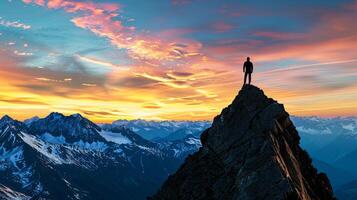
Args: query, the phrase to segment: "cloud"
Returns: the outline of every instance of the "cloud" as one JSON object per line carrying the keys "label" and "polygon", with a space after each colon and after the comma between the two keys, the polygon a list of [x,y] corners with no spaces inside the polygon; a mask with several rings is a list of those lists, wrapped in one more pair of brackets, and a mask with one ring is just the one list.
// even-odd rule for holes
{"label": "cloud", "polygon": [[[25,84],[21,83],[14,85],[18,88],[23,89],[36,93],[45,93],[47,94],[54,90],[54,86],[52,85],[35,84]],[[54,92],[52,93],[59,94],[61,93]],[[63,92],[61,95],[64,94]]]}
{"label": "cloud", "polygon": [[104,111],[97,111],[85,110],[81,110],[80,112],[85,114],[86,115],[100,117],[104,117],[104,118],[109,116],[116,115],[121,112],[114,110],[110,112]]}
{"label": "cloud", "polygon": [[[0,74],[2,82],[6,82],[14,87],[22,90],[29,91],[35,94],[50,94],[54,95],[58,94],[62,95],[71,95],[83,88],[87,88],[89,83],[97,85],[101,90],[105,91],[105,85],[106,77],[104,76],[93,74],[89,72],[79,63],[72,57],[68,56],[61,57],[58,63],[54,64],[54,66],[46,66],[42,68],[32,67],[27,67],[22,65],[22,57],[13,57],[5,52],[0,52],[1,63]],[[63,66],[72,66],[67,70]]]}
{"label": "cloud", "polygon": [[10,27],[13,28],[17,28],[25,30],[27,30],[31,28],[31,26],[20,22],[18,21],[8,21],[4,19],[1,16],[0,18],[0,26]]}
{"label": "cloud", "polygon": [[139,60],[151,60],[170,61],[187,58],[188,57],[197,55],[201,45],[199,42],[188,40],[178,39],[166,41],[152,35],[135,33],[135,27],[131,26],[126,26],[123,21],[118,20],[120,6],[118,4],[110,3],[77,2],[66,0],[48,0],[47,4],[37,1],[23,0],[24,3],[34,3],[40,6],[46,6],[50,9],[62,9],[70,13],[75,13],[79,15],[70,20],[78,27],[89,30],[98,36],[107,38],[115,46],[121,49],[127,49],[130,57]]}
{"label": "cloud", "polygon": [[105,61],[99,60],[94,58],[83,56],[76,54],[78,55],[74,55],[81,60],[85,61],[86,62],[94,64],[103,66],[108,67],[120,68],[124,70],[128,70],[129,69],[128,67],[123,65],[115,64]]}
{"label": "cloud", "polygon": [[48,105],[47,103],[39,101],[36,101],[30,98],[12,98],[4,97],[0,97],[0,101],[12,104],[16,104],[31,105]]}
{"label": "cloud", "polygon": [[18,56],[32,56],[33,54],[34,53],[28,52],[23,52],[16,50],[15,49],[14,54],[16,54]]}
{"label": "cloud", "polygon": [[135,76],[133,77],[127,77],[123,78],[118,81],[117,81],[113,84],[119,87],[122,87],[136,89],[134,88],[141,89],[139,88],[155,89],[153,88],[157,85],[158,81],[153,80],[142,77]]}
{"label": "cloud", "polygon": [[141,73],[134,73],[134,75],[138,76],[152,80],[156,81],[167,86],[179,89],[182,89],[190,87],[190,86],[187,82],[183,81],[179,81],[169,78],[158,76],[156,76],[145,73],[139,74]]}
{"label": "cloud", "polygon": [[86,83],[82,83],[81,85],[88,87],[96,87],[97,85],[96,84]]}
{"label": "cloud", "polygon": [[342,60],[326,62],[315,63],[299,65],[290,66],[278,67],[278,69],[270,70],[264,73],[275,73],[281,71],[288,71],[292,70],[305,68],[318,67],[326,65],[333,65],[344,64],[353,63],[357,63],[357,59],[351,59],[347,60]]}
{"label": "cloud", "polygon": [[159,104],[155,103],[147,103],[142,106],[143,108],[152,109],[158,109],[162,108]]}
{"label": "cloud", "polygon": [[70,78],[66,78],[62,80],[56,80],[43,77],[38,77],[40,78],[34,78],[37,80],[47,82],[55,82],[60,83],[67,82],[73,80]]}

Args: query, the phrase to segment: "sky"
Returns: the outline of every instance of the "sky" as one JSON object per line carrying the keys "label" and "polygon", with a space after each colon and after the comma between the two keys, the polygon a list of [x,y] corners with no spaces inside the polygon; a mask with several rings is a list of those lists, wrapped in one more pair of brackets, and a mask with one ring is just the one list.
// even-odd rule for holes
{"label": "sky", "polygon": [[340,116],[357,116],[357,5],[357,1],[345,0],[277,0],[272,3],[268,1],[240,0],[95,0],[91,1],[69,0],[0,0],[0,115],[7,114],[20,120],[36,116],[43,117],[54,111],[66,114],[80,113],[97,122],[108,122],[119,119],[176,120],[210,120],[232,101],[242,86],[242,65],[248,55],[254,63],[253,84],[263,89],[266,94],[282,103],[291,115],[331,117]]}

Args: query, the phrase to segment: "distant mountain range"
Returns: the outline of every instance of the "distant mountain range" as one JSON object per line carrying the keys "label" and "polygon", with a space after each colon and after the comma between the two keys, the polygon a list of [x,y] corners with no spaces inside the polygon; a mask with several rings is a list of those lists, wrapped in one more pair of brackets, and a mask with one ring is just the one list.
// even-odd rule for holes
{"label": "distant mountain range", "polygon": [[125,127],[104,125],[100,127],[78,114],[67,116],[57,113],[53,113],[42,119],[38,118],[26,121],[25,123],[14,120],[8,116],[1,117],[0,123],[0,198],[11,199],[17,197],[21,199],[38,198],[49,199],[142,199],[156,191],[169,174],[174,172],[187,155],[197,150],[200,145],[199,140],[191,134],[178,141],[168,141],[160,143],[156,143],[146,140]]}
{"label": "distant mountain range", "polygon": [[207,128],[211,125],[211,121],[156,121],[134,120],[117,120],[112,123],[111,126],[117,126],[121,127],[122,126],[128,128],[142,137],[149,140],[166,140],[173,141],[171,140],[183,139],[187,135],[192,134],[190,135],[198,136]]}
{"label": "distant mountain range", "polygon": [[327,173],[333,185],[337,195],[342,200],[347,199],[352,200],[357,198],[357,121],[357,117],[333,118],[303,117],[292,117],[292,120],[295,124],[301,138],[302,147],[306,149],[313,157],[315,165],[318,169]]}
{"label": "distant mountain range", "polygon": [[[21,122],[11,119],[8,115],[0,119],[0,177],[5,177],[0,180],[0,198],[9,198],[20,197],[24,199],[32,197],[39,197],[53,199],[76,199],[81,198],[92,199],[99,194],[106,199],[142,199],[154,193],[160,186],[169,174],[174,173],[188,155],[198,150],[201,145],[199,139],[200,134],[211,125],[211,121],[169,121],[121,120],[116,121],[111,124],[96,124],[78,114],[67,116],[57,113],[52,113],[44,118],[35,117]],[[327,119],[315,117],[291,117],[301,137],[302,146],[312,155],[315,165],[318,169],[327,173],[338,195],[348,200],[357,190],[357,121],[356,117]]]}

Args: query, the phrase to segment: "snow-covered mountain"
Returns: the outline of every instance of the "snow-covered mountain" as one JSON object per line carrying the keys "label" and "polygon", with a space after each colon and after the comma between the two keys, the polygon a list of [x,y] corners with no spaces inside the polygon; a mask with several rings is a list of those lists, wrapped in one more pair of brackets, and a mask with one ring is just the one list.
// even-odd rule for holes
{"label": "snow-covered mountain", "polygon": [[155,140],[159,139],[172,140],[182,139],[191,134],[195,136],[198,136],[206,129],[211,125],[211,121],[157,121],[135,120],[117,120],[112,123],[111,126],[118,127],[124,126],[124,127],[128,128],[142,137],[149,140]]}
{"label": "snow-covered mountain", "polygon": [[25,124],[5,116],[0,120],[0,178],[0,197],[9,198],[17,195],[21,199],[31,198],[58,199],[143,199],[154,192],[161,184],[169,174],[174,172],[187,155],[197,150],[199,146],[199,140],[193,136],[188,137],[184,140],[161,143],[155,143],[144,139],[129,129],[121,126],[106,126],[100,127],[78,114],[67,116],[57,113],[52,113],[44,118],[29,121]]}

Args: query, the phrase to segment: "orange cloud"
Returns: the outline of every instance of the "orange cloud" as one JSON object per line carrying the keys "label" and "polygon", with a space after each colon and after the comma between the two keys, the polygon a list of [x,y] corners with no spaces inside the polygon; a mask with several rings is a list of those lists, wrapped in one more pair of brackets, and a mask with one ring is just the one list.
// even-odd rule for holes
{"label": "orange cloud", "polygon": [[[51,9],[63,9],[67,12],[72,13],[78,13],[80,16],[72,18],[72,22],[78,27],[89,30],[98,36],[108,38],[113,45],[119,48],[127,49],[132,58],[140,60],[154,60],[171,61],[186,58],[190,56],[194,56],[199,54],[198,51],[201,47],[200,43],[196,41],[178,39],[167,41],[161,39],[157,37],[137,34],[134,33],[136,27],[130,26],[124,26],[122,21],[114,19],[118,14],[120,7],[118,4],[110,4],[86,2],[76,2],[65,0],[47,0],[47,7]],[[22,0],[26,3],[34,3],[41,6],[46,5],[41,1]]]}

